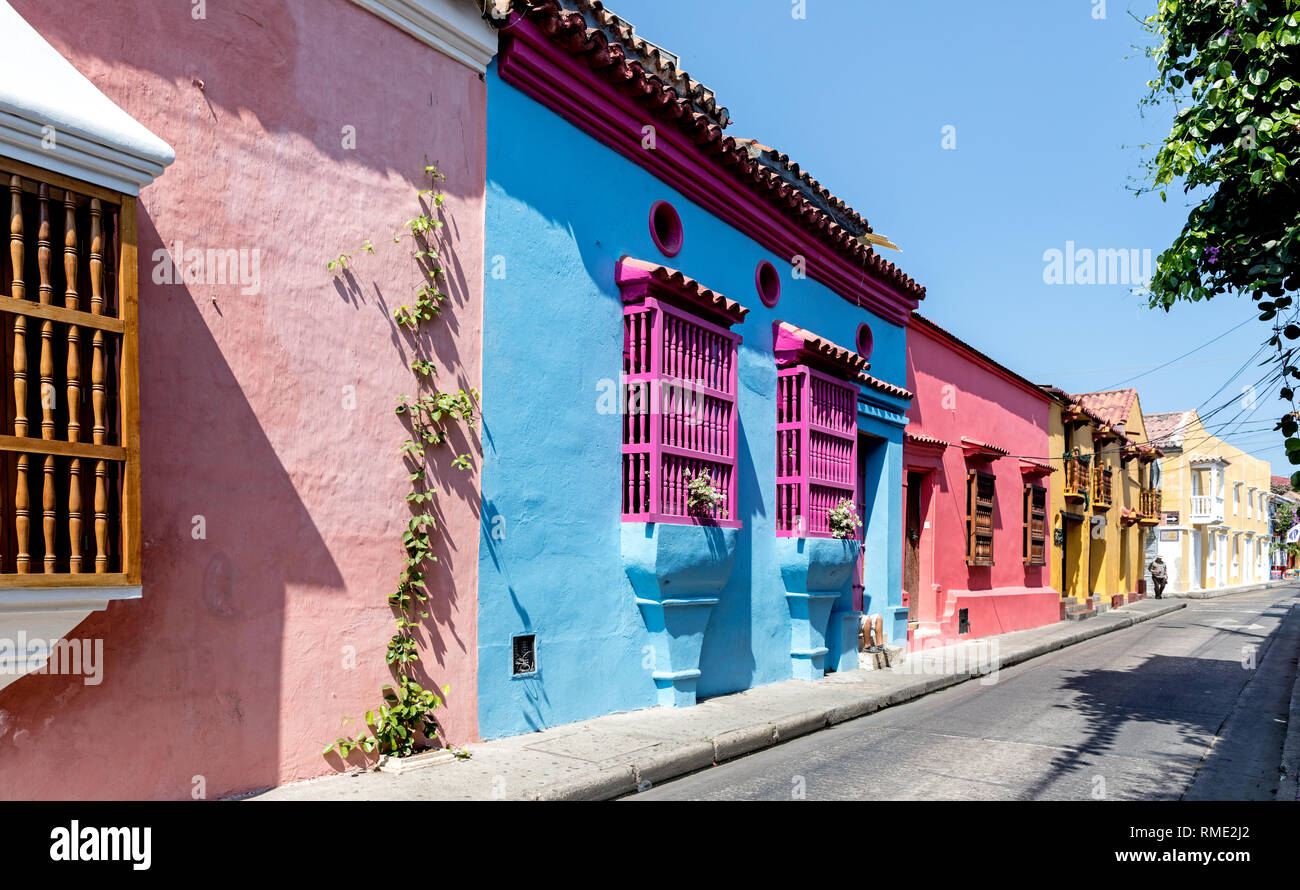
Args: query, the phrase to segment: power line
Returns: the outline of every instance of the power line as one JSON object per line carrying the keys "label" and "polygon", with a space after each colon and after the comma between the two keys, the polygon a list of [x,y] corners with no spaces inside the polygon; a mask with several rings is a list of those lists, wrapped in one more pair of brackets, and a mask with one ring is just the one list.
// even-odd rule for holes
{"label": "power line", "polygon": [[1253,316],[1239,324],[1176,358],[1141,373],[1122,380],[1117,383],[1105,387],[1102,391],[1112,390],[1126,383],[1139,379],[1164,368],[1174,364],[1223,338],[1254,320]]}

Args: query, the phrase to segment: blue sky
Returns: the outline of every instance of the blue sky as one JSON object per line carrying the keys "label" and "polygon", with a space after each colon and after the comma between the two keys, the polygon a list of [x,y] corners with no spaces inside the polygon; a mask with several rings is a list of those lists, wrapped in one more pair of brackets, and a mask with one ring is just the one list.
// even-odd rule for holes
{"label": "blue sky", "polygon": [[[640,35],[679,55],[690,74],[712,88],[734,118],[729,135],[753,138],[784,151],[904,249],[882,252],[929,289],[920,311],[1025,377],[1081,393],[1121,384],[1138,388],[1145,413],[1236,403],[1209,420],[1228,441],[1271,462],[1276,475],[1291,470],[1270,420],[1285,409],[1274,387],[1257,389],[1255,410],[1245,410],[1242,389],[1266,376],[1254,355],[1268,335],[1267,325],[1254,320],[1176,363],[1126,382],[1256,317],[1249,299],[1226,297],[1165,311],[1148,309],[1130,285],[1045,285],[1044,252],[1053,249],[1150,249],[1153,257],[1171,242],[1185,219],[1189,201],[1177,188],[1163,205],[1157,195],[1133,195],[1152,149],[1141,147],[1164,136],[1174,108],[1139,109],[1152,68],[1139,49],[1148,39],[1133,15],[1146,16],[1155,3],[1105,2],[1105,19],[1093,18],[1098,0],[925,0],[804,0],[805,19],[794,18],[795,0],[612,0],[606,5],[636,26]],[[944,149],[945,126],[955,128],[955,149]]]}

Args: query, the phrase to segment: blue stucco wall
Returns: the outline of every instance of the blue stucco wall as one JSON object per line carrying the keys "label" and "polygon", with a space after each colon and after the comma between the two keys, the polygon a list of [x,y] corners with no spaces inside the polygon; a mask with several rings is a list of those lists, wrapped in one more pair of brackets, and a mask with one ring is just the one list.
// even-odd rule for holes
{"label": "blue stucco wall", "polygon": [[[597,410],[622,368],[621,306],[614,268],[621,254],[668,264],[749,307],[739,361],[739,531],[734,570],[713,611],[700,658],[699,695],[721,694],[790,678],[790,615],[774,551],[775,387],[771,325],[779,317],[850,347],[863,320],[874,333],[873,375],[905,386],[904,330],[853,306],[814,280],[792,278],[789,263],[698,207],[648,173],[500,80],[493,65],[488,72],[488,141],[485,255],[482,515],[478,634],[479,734],[489,739],[657,703],[645,627],[620,556],[620,415]],[[898,600],[901,583],[901,429],[860,414],[861,427],[881,436],[879,483],[869,487],[871,510],[865,553],[869,611]],[[661,256],[646,226],[650,205],[659,198],[672,202],[682,218],[686,244],[675,258]],[[778,307],[764,308],[755,290],[754,267],[766,258],[784,273]],[[511,640],[520,633],[537,634],[538,673],[512,678]]]}

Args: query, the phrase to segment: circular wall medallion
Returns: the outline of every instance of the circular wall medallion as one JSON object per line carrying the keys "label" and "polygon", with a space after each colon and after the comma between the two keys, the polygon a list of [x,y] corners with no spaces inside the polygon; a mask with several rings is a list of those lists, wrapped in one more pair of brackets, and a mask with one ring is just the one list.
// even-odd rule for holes
{"label": "circular wall medallion", "polygon": [[856,339],[856,347],[860,356],[869,359],[871,356],[874,343],[872,332],[868,324],[862,322],[858,329]]}
{"label": "circular wall medallion", "polygon": [[675,208],[667,202],[661,200],[654,203],[651,208],[649,220],[650,232],[656,245],[665,256],[672,257],[679,253],[683,245],[684,238],[681,220]]}
{"label": "circular wall medallion", "polygon": [[776,305],[780,297],[781,283],[779,274],[773,264],[765,260],[759,263],[756,269],[755,277],[756,287],[761,300],[764,305],[770,308]]}

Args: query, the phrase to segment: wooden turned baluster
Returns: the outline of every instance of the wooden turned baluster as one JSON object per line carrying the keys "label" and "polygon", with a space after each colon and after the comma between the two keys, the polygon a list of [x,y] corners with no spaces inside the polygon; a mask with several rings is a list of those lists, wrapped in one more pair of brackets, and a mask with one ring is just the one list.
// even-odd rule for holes
{"label": "wooden turned baluster", "polygon": [[[104,336],[102,331],[96,330],[92,338],[91,394],[93,419],[92,438],[94,444],[105,444],[106,433],[105,406],[106,397]],[[103,459],[95,463],[94,513],[95,573],[108,572],[107,540],[108,536],[107,491],[107,465]],[[91,225],[90,270],[91,297],[90,310],[92,315],[101,315],[103,307],[103,243],[102,208],[98,198],[90,201]]]}
{"label": "wooden turned baluster", "polygon": [[104,573],[108,571],[107,539],[108,525],[107,500],[107,482],[106,461],[100,460],[95,465],[94,514],[94,525],[96,552],[95,557],[95,573]]}
{"label": "wooden turned baluster", "polygon": [[[41,430],[42,440],[53,440],[55,435],[54,410],[55,397],[53,351],[53,323],[46,319],[41,326],[41,349],[39,369],[41,383],[40,398],[42,413]],[[39,273],[38,300],[41,305],[52,304],[53,290],[50,268],[52,253],[48,186],[42,183],[38,188],[38,245],[37,256]],[[55,461],[53,456],[46,456],[43,465],[42,500],[43,511],[44,571],[49,574],[55,570],[56,499],[55,490]]]}
{"label": "wooden turned baluster", "polygon": [[[28,487],[28,455],[20,454],[17,459],[17,471],[15,492],[16,572],[25,573],[30,569],[29,541],[30,531],[30,499]],[[10,251],[13,274],[11,297],[15,299],[26,299],[25,283],[22,277],[25,263],[24,223],[22,213],[22,193],[21,178],[14,174],[10,179],[11,204]],[[26,411],[27,385],[26,316],[14,315],[14,348],[13,369],[15,404],[14,436],[25,437],[28,431]]]}
{"label": "wooden turned baluster", "polygon": [[44,462],[43,497],[43,533],[45,546],[44,569],[45,573],[54,573],[56,566],[55,546],[56,534],[56,504],[55,457],[46,455]]}
{"label": "wooden turned baluster", "polygon": [[[42,412],[41,430],[43,439],[53,440],[55,428],[53,412],[54,404],[53,322],[46,320],[41,323],[41,350],[39,370],[41,382],[40,397]],[[50,240],[51,232],[49,209],[48,186],[41,184],[38,191],[39,218],[37,255],[40,278],[38,289],[38,302],[45,306],[52,303],[53,291],[50,274],[50,266],[52,253]]]}
{"label": "wooden turned baluster", "polygon": [[[55,439],[55,325],[50,321],[42,321],[40,325],[40,439]],[[36,203],[39,207],[38,222],[36,229],[36,266],[40,273],[40,282],[36,289],[36,299],[44,305],[52,304],[56,289],[49,276],[49,263],[52,253],[49,243],[49,185],[42,183],[36,190]],[[51,454],[44,459],[42,485],[42,528],[45,545],[44,569],[46,573],[55,571],[55,460]]]}
{"label": "wooden turned baluster", "polygon": [[[69,325],[68,333],[67,384],[68,408],[68,442],[79,442],[79,420],[80,394],[81,387],[80,367],[79,327],[75,325]],[[67,287],[65,295],[65,307],[70,310],[78,310],[80,300],[77,288],[77,280],[79,260],[77,246],[76,219],[76,206],[69,193],[65,193],[65,241],[64,262]],[[92,266],[96,261],[94,240],[96,236],[92,230]],[[98,224],[98,218],[93,218],[92,225]]]}
{"label": "wooden turned baluster", "polygon": [[[81,398],[80,361],[80,342],[78,325],[70,325],[68,331],[67,374],[68,442],[79,443]],[[70,547],[69,573],[81,573],[82,567],[81,460],[73,456],[69,462],[68,522]],[[67,289],[65,295],[65,307],[70,310],[79,310],[79,297],[77,285],[78,260],[76,222],[76,205],[70,192],[65,192],[65,245],[64,260]],[[92,229],[91,260],[93,281],[97,236],[93,228],[99,224],[98,215],[92,215]]]}

